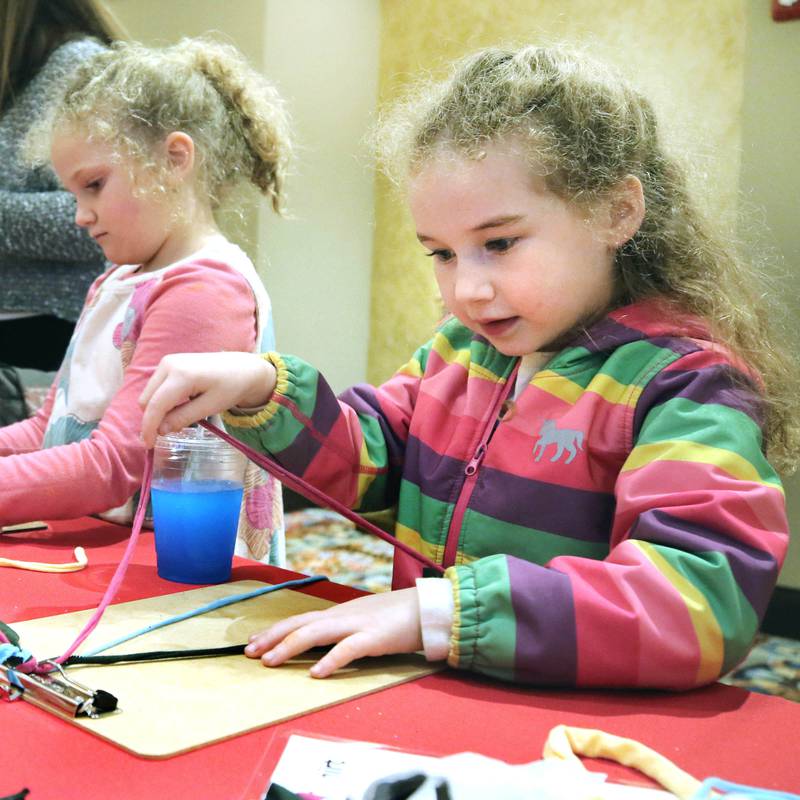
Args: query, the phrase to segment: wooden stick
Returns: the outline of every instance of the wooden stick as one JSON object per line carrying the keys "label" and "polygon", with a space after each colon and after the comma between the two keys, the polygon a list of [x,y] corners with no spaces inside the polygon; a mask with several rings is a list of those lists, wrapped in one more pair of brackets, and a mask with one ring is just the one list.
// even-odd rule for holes
{"label": "wooden stick", "polygon": [[47,530],[47,524],[41,521],[34,521],[32,522],[23,523],[12,525],[8,525],[0,527],[0,533],[10,533],[37,530]]}

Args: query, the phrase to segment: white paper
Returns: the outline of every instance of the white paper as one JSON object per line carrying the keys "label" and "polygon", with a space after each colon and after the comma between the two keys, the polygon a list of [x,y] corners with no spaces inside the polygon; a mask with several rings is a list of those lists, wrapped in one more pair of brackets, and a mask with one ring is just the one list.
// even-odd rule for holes
{"label": "white paper", "polygon": [[576,800],[674,800],[674,796],[664,791],[605,782],[605,775],[581,769],[557,760],[543,760],[521,765],[511,765],[473,753],[465,753],[439,758],[395,750],[374,743],[321,739],[291,734],[271,780],[296,794],[317,800],[360,800],[375,781],[400,773],[423,773],[430,776],[442,776],[447,779],[451,796],[457,800],[483,799],[487,796],[549,800],[564,798]]}

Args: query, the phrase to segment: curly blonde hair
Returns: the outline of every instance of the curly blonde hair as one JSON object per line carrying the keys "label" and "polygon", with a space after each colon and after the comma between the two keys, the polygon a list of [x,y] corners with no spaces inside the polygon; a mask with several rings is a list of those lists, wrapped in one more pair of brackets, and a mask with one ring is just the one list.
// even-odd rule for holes
{"label": "curly blonde hair", "polygon": [[642,183],[646,207],[644,220],[636,235],[617,251],[614,307],[655,295],[674,303],[677,308],[706,319],[716,340],[747,362],[762,377],[766,407],[765,440],[772,462],[782,469],[794,470],[800,447],[797,368],[779,342],[781,330],[772,322],[779,303],[766,299],[766,275],[741,254],[731,238],[717,234],[690,197],[686,170],[662,147],[656,116],[649,101],[618,74],[583,54],[563,47],[524,46],[518,49],[487,48],[456,63],[448,79],[437,83],[426,81],[417,86],[382,119],[376,138],[379,159],[390,179],[400,186],[431,159],[447,151],[469,158],[480,158],[488,143],[512,141],[523,148],[532,166],[543,171],[549,190],[588,211],[612,195],[627,175],[635,175]]}
{"label": "curly blonde hair", "polygon": [[291,149],[288,116],[282,99],[275,88],[251,68],[235,47],[206,38],[185,38],[163,49],[149,48],[137,43],[117,42],[81,66],[64,93],[29,142],[28,151],[35,160],[43,160],[53,136],[75,129],[111,147],[121,160],[129,160],[135,167],[135,173],[152,175],[147,186],[167,193],[169,182],[163,179],[167,166],[157,146],[172,131],[183,131],[193,139],[198,160],[197,188],[207,195],[213,208],[218,208],[227,191],[242,182],[249,182],[271,201],[274,211],[281,213],[284,203],[284,185]]}

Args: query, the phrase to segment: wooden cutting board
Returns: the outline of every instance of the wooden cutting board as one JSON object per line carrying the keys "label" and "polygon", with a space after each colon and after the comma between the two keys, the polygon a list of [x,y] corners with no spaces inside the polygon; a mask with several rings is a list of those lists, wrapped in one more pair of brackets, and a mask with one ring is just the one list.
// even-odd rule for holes
{"label": "wooden cutting board", "polygon": [[[66,671],[69,677],[93,689],[103,689],[118,697],[120,710],[97,719],[72,719],[73,723],[139,756],[162,759],[432,673],[441,667],[429,664],[418,654],[364,660],[325,679],[313,679],[308,673],[312,658],[294,660],[278,668],[266,669],[259,661],[241,656],[103,666],[75,666]],[[248,636],[289,615],[325,608],[334,603],[290,590],[282,590],[216,610],[146,634],[107,652],[117,653],[213,647],[245,643]],[[255,590],[267,584],[255,581],[240,581],[109,606],[99,625],[78,651],[88,651],[135,630],[224,597]],[[64,652],[94,611],[85,611],[15,623],[23,646],[41,659]]]}

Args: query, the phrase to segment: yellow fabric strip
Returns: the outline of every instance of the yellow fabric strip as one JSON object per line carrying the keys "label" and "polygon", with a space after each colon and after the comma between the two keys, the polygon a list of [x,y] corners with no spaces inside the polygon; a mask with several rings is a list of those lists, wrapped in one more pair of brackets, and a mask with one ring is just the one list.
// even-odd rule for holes
{"label": "yellow fabric strip", "polygon": [[422,539],[419,533],[415,530],[398,523],[395,527],[395,534],[397,539],[410,546],[431,560],[437,563],[441,563],[444,553],[444,547],[431,544]]}
{"label": "yellow fabric strip", "polygon": [[421,379],[422,375],[422,371],[420,363],[416,358],[410,360],[399,369],[398,373]]}
{"label": "yellow fabric strip", "polygon": [[634,544],[679,593],[687,609],[697,640],[700,653],[700,664],[698,668],[697,681],[701,683],[713,681],[718,677],[724,657],[724,641],[721,629],[705,596],[661,555],[652,544],[635,540]]}
{"label": "yellow fabric strip", "polygon": [[626,472],[634,470],[656,461],[682,461],[709,464],[726,472],[737,479],[749,481],[773,488],[784,493],[780,484],[764,481],[750,462],[743,457],[731,451],[685,440],[670,440],[636,446],[623,466],[622,471]]}
{"label": "yellow fabric strip", "polygon": [[556,372],[549,370],[542,370],[536,374],[531,382],[535,387],[556,397],[573,406],[584,393],[583,387],[562,376]]}
{"label": "yellow fabric strip", "polygon": [[682,800],[688,800],[702,787],[699,781],[654,750],[634,740],[621,737],[598,730],[559,725],[550,731],[543,750],[543,756],[583,766],[577,756],[609,759],[636,769]]}
{"label": "yellow fabric strip", "polygon": [[506,384],[506,379],[499,376],[495,373],[472,361],[469,368],[469,377],[478,377],[494,383],[502,384]]}
{"label": "yellow fabric strip", "polygon": [[360,452],[360,466],[368,468],[373,468],[372,470],[368,469],[363,469],[358,472],[358,497],[359,499],[364,497],[370,486],[377,476],[378,472],[374,461],[370,458],[366,440],[362,440]]}
{"label": "yellow fabric strip", "polygon": [[609,403],[634,407],[638,401],[642,391],[641,387],[621,383],[609,375],[598,374],[585,389],[580,385],[552,370],[542,370],[535,375],[532,384],[538,388],[572,405],[578,401],[586,392],[597,394]]}
{"label": "yellow fabric strip", "polygon": [[592,379],[586,391],[598,394],[604,398],[609,403],[634,407],[638,401],[642,391],[641,386],[621,383],[610,376],[601,373]]}
{"label": "yellow fabric strip", "polygon": [[437,334],[432,343],[432,349],[439,355],[441,359],[447,363],[457,363],[467,369],[470,361],[470,351],[462,349],[455,350],[451,345],[448,339],[441,334]]}
{"label": "yellow fabric strip", "polygon": [[[454,602],[452,632],[460,630],[461,610],[459,583],[458,575],[455,568],[451,567],[445,571],[444,578],[451,581],[453,589],[453,600]],[[455,635],[451,635],[450,640],[450,649],[447,657],[447,661],[450,666],[458,667],[460,660],[460,649],[458,637]]]}

